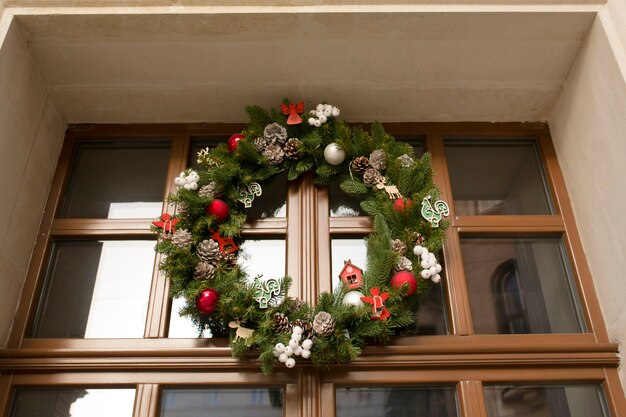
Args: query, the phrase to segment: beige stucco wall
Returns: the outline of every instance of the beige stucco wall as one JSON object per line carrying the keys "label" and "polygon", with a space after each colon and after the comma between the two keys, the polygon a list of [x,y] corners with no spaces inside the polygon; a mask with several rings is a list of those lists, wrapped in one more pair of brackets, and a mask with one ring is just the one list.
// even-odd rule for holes
{"label": "beige stucco wall", "polygon": [[[566,83],[562,94],[554,109],[550,122],[551,133],[568,189],[587,258],[590,267],[610,338],[623,346],[626,341],[626,309],[623,304],[626,299],[626,217],[624,213],[626,206],[626,67],[626,0],[610,0],[598,15]],[[626,357],[622,351],[622,363],[620,371],[622,385],[626,387]]]}
{"label": "beige stucco wall", "polygon": [[24,37],[19,27],[11,24],[0,50],[0,179],[0,196],[0,212],[6,220],[0,238],[0,346],[5,345],[17,304],[38,229],[63,137],[65,123],[50,97],[43,82],[34,65]]}

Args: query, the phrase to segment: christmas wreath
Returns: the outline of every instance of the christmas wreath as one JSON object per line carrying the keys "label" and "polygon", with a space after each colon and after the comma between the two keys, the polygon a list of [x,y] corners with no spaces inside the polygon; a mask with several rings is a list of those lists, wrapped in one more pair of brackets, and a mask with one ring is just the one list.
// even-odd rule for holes
{"label": "christmas wreath", "polygon": [[[398,331],[415,323],[415,310],[421,296],[440,280],[441,266],[434,255],[442,248],[448,205],[438,198],[428,153],[417,159],[411,146],[394,140],[379,123],[374,123],[369,133],[359,127],[353,127],[339,119],[340,109],[328,104],[319,104],[303,122],[304,105],[285,101],[279,110],[266,111],[258,106],[247,107],[250,121],[243,133],[233,135],[226,144],[200,151],[197,156],[198,168],[182,171],[175,181],[177,192],[168,196],[168,201],[176,206],[176,215],[164,214],[152,223],[152,230],[160,236],[155,251],[164,255],[159,267],[169,277],[171,297],[184,297],[186,303],[180,313],[191,318],[200,332],[208,328],[229,332],[232,354],[241,358],[248,350],[258,350],[262,371],[268,375],[278,362],[292,368],[297,361],[308,360],[320,367],[353,361],[368,343],[388,343]],[[338,181],[344,193],[361,198],[361,207],[373,220],[373,233],[367,237],[367,262],[365,271],[347,261],[340,277],[342,282],[333,293],[322,293],[314,306],[288,296],[291,277],[249,277],[237,263],[238,243],[246,218],[246,211],[261,194],[263,184],[283,171],[291,182],[307,172],[314,172],[316,184],[322,186]]]}

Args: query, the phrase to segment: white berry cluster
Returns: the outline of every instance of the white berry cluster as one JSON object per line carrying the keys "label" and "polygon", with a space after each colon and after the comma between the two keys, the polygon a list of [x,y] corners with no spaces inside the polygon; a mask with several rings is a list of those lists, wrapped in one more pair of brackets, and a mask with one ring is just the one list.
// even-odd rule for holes
{"label": "white berry cluster", "polygon": [[179,176],[175,178],[175,185],[179,188],[183,188],[189,190],[196,190],[198,187],[198,182],[200,178],[198,174],[192,170],[187,173],[183,171]]}
{"label": "white berry cluster", "polygon": [[329,104],[318,104],[315,110],[310,110],[309,114],[315,117],[310,117],[308,120],[309,125],[319,127],[328,121],[328,118],[332,116],[335,117],[339,116],[340,112],[338,108],[333,106]]}
{"label": "white berry cluster", "polygon": [[278,358],[279,362],[285,363],[285,367],[292,368],[295,366],[295,359],[290,356],[300,356],[305,359],[310,358],[311,354],[310,348],[311,349],[313,344],[312,340],[308,339],[302,340],[303,329],[299,326],[294,326],[292,332],[291,339],[287,346],[282,343],[277,343],[274,348],[273,352],[274,356]]}
{"label": "white berry cluster", "polygon": [[427,279],[431,279],[433,283],[437,283],[441,280],[441,276],[439,274],[442,270],[441,265],[437,261],[434,253],[431,252],[426,248],[420,245],[416,245],[413,250],[414,254],[417,256],[421,256],[421,266],[422,270],[420,274],[422,278]]}

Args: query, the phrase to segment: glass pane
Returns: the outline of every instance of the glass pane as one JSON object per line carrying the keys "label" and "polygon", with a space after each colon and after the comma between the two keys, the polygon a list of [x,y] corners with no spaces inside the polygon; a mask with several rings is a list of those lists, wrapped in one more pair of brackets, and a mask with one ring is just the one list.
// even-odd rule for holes
{"label": "glass pane", "polygon": [[42,294],[32,333],[32,337],[45,338],[142,338],[144,333],[148,300],[155,258],[154,241],[56,241],[53,247]]}
{"label": "glass pane", "polygon": [[162,394],[160,412],[160,417],[220,417],[224,416],[233,417],[283,417],[283,390],[279,388],[216,389],[206,389],[165,389]]}
{"label": "glass pane", "polygon": [[[421,335],[432,335],[447,334],[447,320],[446,315],[447,311],[444,307],[444,301],[443,288],[442,284],[432,285],[432,290],[420,300],[416,313],[416,323],[414,327],[404,329],[401,334],[402,336]],[[364,239],[331,239],[331,270],[332,288],[336,289],[340,281],[339,275],[344,266],[344,261],[348,261],[364,270],[366,269],[367,251],[366,244]],[[446,277],[442,271],[443,283]]]}
{"label": "glass pane", "polygon": [[524,140],[510,140],[494,143],[494,141],[448,140],[445,148],[448,167],[454,200],[456,215],[487,215],[552,214],[552,206],[535,142]]}
{"label": "glass pane", "polygon": [[154,218],[161,215],[170,150],[170,141],[149,142],[108,142],[80,143],[60,217],[69,218]]}
{"label": "glass pane", "polygon": [[610,417],[603,391],[600,385],[591,384],[579,385],[512,385],[484,386],[484,393],[488,417],[603,417]]}
{"label": "glass pane", "polygon": [[[262,274],[264,278],[283,278],[286,274],[286,243],[284,239],[260,239],[258,240],[246,239],[239,244],[239,251],[238,262],[247,274],[249,282],[253,283],[255,277]],[[184,299],[175,299],[172,303],[172,308],[170,318],[168,337],[173,338],[194,338],[198,337],[198,331],[189,318],[180,316],[178,312],[184,305]],[[217,324],[203,333],[203,337],[222,337],[228,335],[228,330]]]}
{"label": "glass pane", "polygon": [[475,332],[480,334],[499,333],[509,334],[532,333],[577,333],[585,331],[579,312],[578,298],[572,282],[570,267],[561,238],[462,238],[461,245],[464,265],[474,322]]}
{"label": "glass pane", "polygon": [[[252,207],[245,210],[249,218],[286,217],[287,207],[287,187],[288,183],[286,173],[281,173],[262,183],[262,195],[253,200]],[[195,168],[198,166],[197,161],[197,153],[206,148],[212,149],[220,142],[225,142],[229,139],[227,137],[210,140],[206,139],[196,140],[192,143],[189,161],[189,166]]]}
{"label": "glass pane", "polygon": [[[331,217],[347,217],[362,216],[366,214],[361,211],[360,205],[361,199],[350,196],[343,192],[340,188],[340,184],[336,182],[329,185],[330,211]],[[422,140],[408,137],[395,137],[399,141],[406,142],[413,146],[416,157],[421,157],[424,153],[424,144]]]}
{"label": "glass pane", "polygon": [[74,389],[19,389],[14,393],[9,414],[10,417],[106,417],[112,416],[121,417],[132,417],[135,395],[135,389]]}
{"label": "glass pane", "polygon": [[383,416],[394,417],[414,416],[419,417],[458,417],[456,394],[454,387],[431,386],[415,387],[397,387],[345,387],[336,389],[336,417],[379,417]]}

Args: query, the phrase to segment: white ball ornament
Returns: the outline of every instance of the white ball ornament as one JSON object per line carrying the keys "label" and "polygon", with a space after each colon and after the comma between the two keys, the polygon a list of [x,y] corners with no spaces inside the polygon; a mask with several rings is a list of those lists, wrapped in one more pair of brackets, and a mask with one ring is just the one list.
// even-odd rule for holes
{"label": "white ball ornament", "polygon": [[299,344],[297,340],[291,339],[289,343],[289,348],[291,348],[293,353],[294,348],[295,350],[299,345]]}
{"label": "white ball ornament", "polygon": [[420,266],[423,268],[421,269],[426,269],[430,268],[430,262],[427,260],[422,260],[420,264]]}
{"label": "white ball ornament", "polygon": [[300,356],[303,350],[301,346],[297,346],[295,350],[294,348],[294,355],[299,356]]}
{"label": "white ball ornament", "polygon": [[433,283],[439,283],[441,279],[441,276],[438,274],[436,274],[431,278]]}
{"label": "white ball ornament", "polygon": [[284,353],[281,353],[278,358],[278,359],[281,363],[285,363],[289,358],[287,357],[289,356]]}
{"label": "white ball ornament", "polygon": [[295,334],[302,334],[303,332],[303,328],[300,326],[294,326],[292,330],[292,333]]}
{"label": "white ball ornament", "polygon": [[414,254],[417,256],[421,255],[423,251],[424,248],[422,246],[418,245],[416,245],[413,250]]}
{"label": "white ball ornament", "polygon": [[437,263],[435,266],[436,269],[436,273],[440,273],[442,271],[442,267],[441,265]]}
{"label": "white ball ornament", "polygon": [[[364,305],[364,303],[361,299],[361,297],[364,297],[363,293],[362,293],[358,291],[350,291],[343,296],[342,303],[344,305],[349,305],[357,307],[360,307]],[[304,346],[304,341],[303,343],[303,348]]]}
{"label": "white ball ornament", "polygon": [[331,165],[340,165],[345,159],[346,154],[344,150],[336,143],[332,143],[327,145],[324,151],[324,157],[326,161]]}
{"label": "white ball ornament", "polygon": [[289,358],[285,363],[286,367],[291,368],[293,368],[295,365],[295,359],[291,358]]}
{"label": "white ball ornament", "polygon": [[285,347],[285,349],[284,354],[288,356],[288,357],[292,355],[293,355],[293,349],[289,346]]}
{"label": "white ball ornament", "polygon": [[189,184],[189,189],[192,190],[197,190],[198,186],[197,182],[194,182]]}
{"label": "white ball ornament", "polygon": [[309,126],[310,125],[312,126],[315,125],[315,123],[316,119],[312,117],[308,119]]}
{"label": "white ball ornament", "polygon": [[285,345],[281,343],[277,343],[274,349],[280,353],[284,352],[285,348]]}
{"label": "white ball ornament", "polygon": [[295,333],[292,335],[292,339],[298,342],[302,339],[302,333]]}
{"label": "white ball ornament", "polygon": [[308,339],[306,339],[302,342],[302,346],[303,350],[309,350],[312,348],[313,344],[312,340]]}
{"label": "white ball ornament", "polygon": [[429,269],[423,269],[420,275],[425,279],[427,279],[431,277],[431,274]]}
{"label": "white ball ornament", "polygon": [[309,350],[303,349],[301,353],[301,357],[305,359],[306,359],[310,358],[311,354],[311,351]]}
{"label": "white ball ornament", "polygon": [[326,123],[327,121],[327,116],[323,115],[319,117],[319,119],[321,123]]}
{"label": "white ball ornament", "polygon": [[317,111],[323,111],[325,109],[325,105],[321,103],[317,105],[316,108]]}
{"label": "white ball ornament", "polygon": [[175,185],[179,186],[183,186],[187,183],[186,182],[185,178],[181,177],[176,177],[174,183],[175,181]]}
{"label": "white ball ornament", "polygon": [[429,271],[432,277],[433,276],[438,273],[437,272],[437,271],[435,266],[433,266],[429,268]]}
{"label": "white ball ornament", "polygon": [[186,177],[187,182],[197,182],[200,178],[196,171],[191,171],[187,178]]}
{"label": "white ball ornament", "polygon": [[321,125],[321,124],[320,120],[315,120],[314,122],[314,126],[316,127],[320,127]]}
{"label": "white ball ornament", "polygon": [[323,113],[324,116],[329,117],[332,115],[332,109],[326,108]]}
{"label": "white ball ornament", "polygon": [[332,116],[334,117],[338,117],[340,114],[340,110],[338,108],[334,107],[332,109]]}

